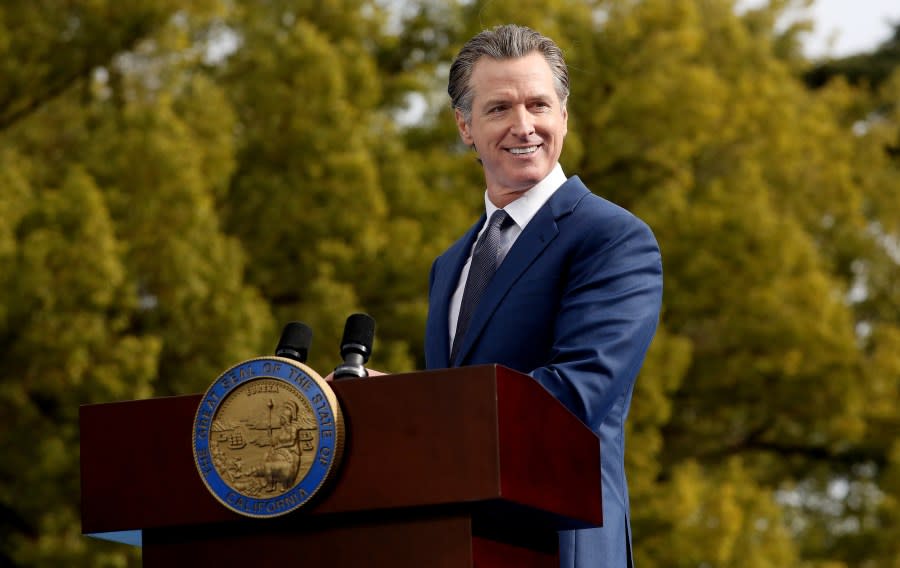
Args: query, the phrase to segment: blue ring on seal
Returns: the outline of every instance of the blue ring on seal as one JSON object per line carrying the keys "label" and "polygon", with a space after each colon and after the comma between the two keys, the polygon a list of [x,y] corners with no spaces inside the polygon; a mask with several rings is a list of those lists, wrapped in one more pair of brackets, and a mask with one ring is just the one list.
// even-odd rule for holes
{"label": "blue ring on seal", "polygon": [[[326,480],[337,456],[339,434],[336,418],[326,393],[317,380],[312,377],[300,366],[287,359],[262,357],[243,362],[226,371],[210,386],[199,405],[194,423],[193,448],[197,469],[207,486],[217,499],[230,509],[243,515],[255,517],[274,517],[288,513],[305,504],[317,491]],[[241,494],[232,489],[219,474],[212,462],[209,440],[213,419],[220,403],[237,387],[248,381],[262,378],[273,378],[283,380],[295,387],[309,402],[315,414],[319,441],[316,455],[310,469],[300,482],[286,492],[275,497],[261,499]]]}

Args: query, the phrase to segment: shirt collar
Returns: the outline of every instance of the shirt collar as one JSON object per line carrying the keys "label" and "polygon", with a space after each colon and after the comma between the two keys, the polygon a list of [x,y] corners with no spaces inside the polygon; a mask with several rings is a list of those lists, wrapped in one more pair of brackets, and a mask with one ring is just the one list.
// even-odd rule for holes
{"label": "shirt collar", "polygon": [[[553,194],[567,179],[559,163],[558,162],[548,175],[542,180],[515,200],[508,204],[504,209],[520,229],[524,228],[537,212]],[[486,191],[484,197],[487,219],[498,209],[490,200]]]}

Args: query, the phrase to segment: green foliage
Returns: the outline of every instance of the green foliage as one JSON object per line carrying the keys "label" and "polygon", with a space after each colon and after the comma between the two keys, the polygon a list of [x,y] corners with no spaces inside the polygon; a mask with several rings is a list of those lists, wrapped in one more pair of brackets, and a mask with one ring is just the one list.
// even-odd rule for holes
{"label": "green foliage", "polygon": [[[464,40],[483,28],[510,21],[532,26],[558,40],[570,65],[569,133],[562,159],[567,174],[578,174],[595,192],[634,211],[653,227],[662,248],[665,273],[664,317],[638,382],[628,428],[628,459],[636,558],[641,566],[799,566],[819,568],[897,566],[900,555],[900,267],[900,78],[892,40],[874,52],[869,75],[834,66],[813,91],[797,38],[805,23],[784,30],[777,23],[791,2],[779,0],[738,16],[731,0],[564,0],[475,2],[328,0],[318,2],[92,2],[0,2],[0,406],[3,459],[0,463],[0,564],[122,566],[140,563],[136,551],[79,536],[77,411],[80,404],[202,391],[225,367],[272,350],[282,324],[301,319],[316,329],[310,365],[324,375],[338,363],[338,344],[346,315],[365,310],[379,321],[372,367],[394,372],[421,368],[429,263],[482,212],[483,177],[472,153],[459,142],[444,91],[448,61]],[[399,120],[412,99],[426,106],[416,123]]]}
{"label": "green foliage", "polygon": [[798,558],[789,532],[782,521],[782,516],[770,491],[760,487],[737,459],[729,459],[713,471],[706,471],[689,459],[673,469],[671,479],[659,486],[662,497],[654,501],[641,522],[633,530],[643,530],[642,546],[636,550],[636,563],[653,567],[727,566],[745,568],[763,568],[798,565]]}
{"label": "green foliage", "polygon": [[4,201],[17,196],[18,216],[14,210],[7,219],[15,227],[16,243],[4,255],[5,272],[2,373],[0,407],[12,426],[0,431],[3,447],[18,449],[8,453],[0,466],[5,529],[2,556],[16,563],[41,564],[82,557],[86,542],[77,536],[78,464],[78,405],[84,403],[150,396],[158,368],[159,338],[151,334],[134,334],[128,323],[137,308],[128,288],[121,248],[99,187],[76,165],[66,171],[59,187],[30,187],[15,178],[17,159],[13,153],[6,153],[4,163],[10,185],[3,185]]}

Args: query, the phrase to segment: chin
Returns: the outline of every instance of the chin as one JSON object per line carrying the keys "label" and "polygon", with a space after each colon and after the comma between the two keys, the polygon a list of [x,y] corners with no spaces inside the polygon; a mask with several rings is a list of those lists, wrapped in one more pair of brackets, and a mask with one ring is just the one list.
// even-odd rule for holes
{"label": "chin", "polygon": [[514,178],[513,186],[523,188],[522,191],[529,189],[538,183],[548,175],[550,171],[549,169],[545,171],[534,169],[529,169],[529,172],[524,172]]}

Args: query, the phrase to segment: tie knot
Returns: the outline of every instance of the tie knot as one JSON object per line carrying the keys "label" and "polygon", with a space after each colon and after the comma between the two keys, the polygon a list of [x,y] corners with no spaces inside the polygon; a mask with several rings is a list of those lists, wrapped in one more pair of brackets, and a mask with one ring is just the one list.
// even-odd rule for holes
{"label": "tie knot", "polygon": [[486,250],[490,250],[492,255],[491,263],[494,264],[500,247],[502,231],[513,221],[503,209],[497,209],[491,216],[486,227],[476,243],[474,254],[479,256]]}
{"label": "tie knot", "polygon": [[508,226],[511,219],[507,213],[502,209],[497,209],[492,215],[489,221],[489,227],[499,229],[501,230]]}

